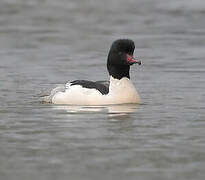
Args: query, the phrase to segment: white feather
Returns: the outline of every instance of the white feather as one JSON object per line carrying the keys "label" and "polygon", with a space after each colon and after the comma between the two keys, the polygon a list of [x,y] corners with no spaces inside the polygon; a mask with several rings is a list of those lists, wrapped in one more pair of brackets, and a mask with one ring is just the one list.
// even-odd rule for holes
{"label": "white feather", "polygon": [[79,85],[75,85],[71,86],[70,85],[69,83],[66,84],[66,88],[65,92],[57,92],[52,98],[52,103],[57,104],[81,105],[99,105],[114,104],[135,103],[139,103],[140,99],[138,94],[134,86],[131,81],[127,78],[125,77],[119,80],[115,79],[111,76],[110,79],[109,93],[105,95],[102,95],[98,90],[94,89],[85,88]]}

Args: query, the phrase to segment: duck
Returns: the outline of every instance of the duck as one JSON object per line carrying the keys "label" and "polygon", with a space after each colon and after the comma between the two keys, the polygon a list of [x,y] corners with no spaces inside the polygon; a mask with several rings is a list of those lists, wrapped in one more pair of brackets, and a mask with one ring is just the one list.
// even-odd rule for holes
{"label": "duck", "polygon": [[51,91],[49,95],[43,97],[43,101],[50,103],[64,105],[100,105],[121,104],[140,103],[140,97],[135,87],[130,79],[130,67],[135,64],[141,65],[141,61],[133,57],[135,46],[134,41],[129,39],[118,39],[113,42],[110,48],[107,59],[107,69],[110,77],[110,81],[98,81],[78,80],[70,81],[63,85],[55,88]]}

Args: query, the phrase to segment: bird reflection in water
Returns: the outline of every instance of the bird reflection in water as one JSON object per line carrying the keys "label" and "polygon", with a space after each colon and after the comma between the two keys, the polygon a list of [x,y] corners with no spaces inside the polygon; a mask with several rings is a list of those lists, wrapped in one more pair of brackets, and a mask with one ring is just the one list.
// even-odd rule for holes
{"label": "bird reflection in water", "polygon": [[67,112],[65,113],[72,114],[88,114],[92,113],[97,114],[95,113],[104,114],[108,114],[108,117],[112,119],[112,118],[116,119],[118,118],[122,119],[124,117],[126,120],[125,116],[126,117],[128,118],[132,113],[137,112],[137,111],[139,108],[139,104],[123,104],[119,105],[115,105],[99,106],[71,106],[65,105],[67,106],[53,106],[54,109],[63,110]]}

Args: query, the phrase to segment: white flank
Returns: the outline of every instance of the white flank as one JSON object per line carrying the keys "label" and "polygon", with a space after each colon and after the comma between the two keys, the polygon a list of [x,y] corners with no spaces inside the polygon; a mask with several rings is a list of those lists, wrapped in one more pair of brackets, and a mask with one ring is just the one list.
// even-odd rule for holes
{"label": "white flank", "polygon": [[57,92],[52,98],[52,103],[57,104],[81,105],[97,105],[116,104],[135,103],[139,103],[140,99],[138,94],[134,86],[131,81],[127,78],[125,77],[120,80],[116,79],[114,79],[111,75],[110,80],[109,93],[105,95],[102,95],[98,90],[94,89],[84,88],[80,85],[76,85],[70,86],[68,82],[67,86],[66,84],[66,88],[65,92]]}

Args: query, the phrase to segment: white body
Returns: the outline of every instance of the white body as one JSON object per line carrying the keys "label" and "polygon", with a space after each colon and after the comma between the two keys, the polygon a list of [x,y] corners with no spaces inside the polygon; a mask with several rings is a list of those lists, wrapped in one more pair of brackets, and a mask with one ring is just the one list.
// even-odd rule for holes
{"label": "white body", "polygon": [[51,99],[52,103],[57,104],[81,105],[99,105],[114,104],[135,103],[139,103],[140,99],[138,94],[133,84],[129,79],[125,77],[119,80],[115,79],[111,76],[110,79],[109,93],[105,95],[102,95],[98,90],[94,89],[84,88],[80,85],[76,85],[70,86],[70,83],[66,84],[66,88],[65,92],[57,92]]}

